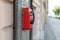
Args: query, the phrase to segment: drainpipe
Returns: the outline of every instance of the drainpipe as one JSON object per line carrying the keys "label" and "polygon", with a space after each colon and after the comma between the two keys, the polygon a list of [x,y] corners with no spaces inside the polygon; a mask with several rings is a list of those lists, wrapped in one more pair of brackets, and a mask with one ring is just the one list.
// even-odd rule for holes
{"label": "drainpipe", "polygon": [[22,0],[14,0],[14,24],[13,22],[14,26],[14,31],[13,29],[14,33],[13,36],[14,34],[13,38],[14,36],[13,40],[21,40],[22,35],[22,31],[21,26],[22,28],[22,21],[21,23],[22,19],[21,21],[22,17],[22,13],[21,10],[22,6],[21,8]]}

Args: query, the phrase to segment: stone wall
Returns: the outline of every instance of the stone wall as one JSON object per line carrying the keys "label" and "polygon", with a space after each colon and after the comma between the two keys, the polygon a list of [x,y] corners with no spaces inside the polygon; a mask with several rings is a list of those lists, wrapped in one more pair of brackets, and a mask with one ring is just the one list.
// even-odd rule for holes
{"label": "stone wall", "polygon": [[[42,38],[43,37],[39,35],[41,35],[40,33],[44,31],[42,29],[44,28],[42,28],[45,22],[46,22],[47,16],[47,0],[33,0],[33,5],[37,8],[34,9],[35,17],[35,21],[33,27],[33,39],[35,40],[44,39],[44,37]],[[45,34],[41,34],[43,35]],[[42,27],[41,28],[41,26],[42,26]],[[41,30],[43,31],[40,31]]]}

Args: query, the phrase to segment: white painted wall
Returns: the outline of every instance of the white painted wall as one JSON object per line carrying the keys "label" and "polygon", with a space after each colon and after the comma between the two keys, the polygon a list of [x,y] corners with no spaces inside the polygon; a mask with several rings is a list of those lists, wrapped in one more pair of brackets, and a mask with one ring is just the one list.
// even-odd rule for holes
{"label": "white painted wall", "polygon": [[0,40],[13,40],[13,7],[12,3],[9,3],[5,1],[1,0],[0,1]]}

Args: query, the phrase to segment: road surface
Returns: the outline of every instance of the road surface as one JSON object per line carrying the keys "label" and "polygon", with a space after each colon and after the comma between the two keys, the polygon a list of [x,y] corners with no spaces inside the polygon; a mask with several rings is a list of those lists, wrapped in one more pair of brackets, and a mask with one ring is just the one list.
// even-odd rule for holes
{"label": "road surface", "polygon": [[44,28],[44,32],[45,36],[44,34],[44,40],[60,40],[60,20],[56,19],[52,17],[48,17],[47,23],[45,24]]}

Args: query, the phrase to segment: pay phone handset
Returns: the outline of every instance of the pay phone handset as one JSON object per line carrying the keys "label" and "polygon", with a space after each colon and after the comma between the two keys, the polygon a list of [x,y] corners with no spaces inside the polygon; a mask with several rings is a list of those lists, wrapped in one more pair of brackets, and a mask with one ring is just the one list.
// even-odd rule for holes
{"label": "pay phone handset", "polygon": [[30,24],[32,24],[34,23],[34,12],[32,10],[30,13],[30,19],[31,17]]}

